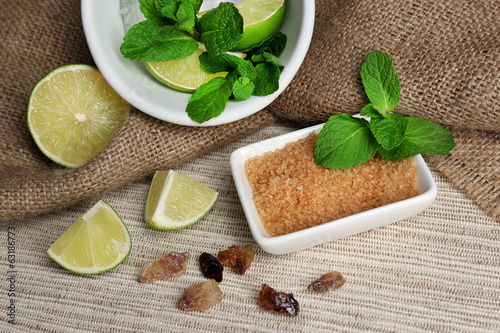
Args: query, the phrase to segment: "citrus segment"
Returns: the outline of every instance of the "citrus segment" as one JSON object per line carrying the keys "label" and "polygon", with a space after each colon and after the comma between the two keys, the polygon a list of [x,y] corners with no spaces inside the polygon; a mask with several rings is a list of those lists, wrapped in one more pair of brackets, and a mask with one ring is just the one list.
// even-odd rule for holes
{"label": "citrus segment", "polygon": [[76,167],[82,165],[96,154],[110,139],[130,111],[130,105],[115,92],[95,67],[77,64],[60,67],[49,73],[36,84],[32,90],[28,105],[27,118],[28,127],[38,147],[48,158],[61,165],[68,167]]}
{"label": "citrus segment", "polygon": [[128,255],[131,249],[131,241],[129,232],[125,224],[111,206],[102,200],[101,200],[80,217],[52,244],[47,253],[53,260],[66,269],[79,274],[98,274],[109,270],[119,265]]}
{"label": "citrus segment", "polygon": [[185,175],[184,175],[171,170],[167,171],[157,171],[154,176],[147,197],[144,216],[145,222],[154,227],[160,229],[168,230],[184,228],[195,223],[205,216],[212,208],[219,196],[217,192],[203,184],[196,181]]}
{"label": "citrus segment", "polygon": [[234,5],[239,11],[243,18],[244,24],[243,36],[234,49],[237,50],[244,50],[276,33],[280,28],[284,18],[285,12],[285,0],[247,0],[239,4]]}
{"label": "citrus segment", "polygon": [[199,55],[204,52],[203,48],[196,49],[192,55],[182,59],[163,62],[151,62],[145,61],[145,66],[152,75],[161,82],[174,89],[187,92],[194,92],[198,87],[216,77],[226,76],[228,72],[222,72],[211,74],[204,72],[200,67]]}

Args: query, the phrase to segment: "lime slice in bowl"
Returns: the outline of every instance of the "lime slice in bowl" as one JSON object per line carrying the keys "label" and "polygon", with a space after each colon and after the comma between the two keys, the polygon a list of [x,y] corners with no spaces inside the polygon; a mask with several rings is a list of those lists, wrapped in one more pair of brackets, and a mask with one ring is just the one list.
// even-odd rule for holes
{"label": "lime slice in bowl", "polygon": [[199,55],[205,51],[201,47],[193,52],[190,56],[182,59],[162,62],[152,62],[144,61],[145,65],[148,71],[158,80],[171,88],[181,91],[190,92],[194,92],[198,87],[216,77],[225,77],[228,72],[222,72],[211,74],[205,72],[200,67]]}
{"label": "lime slice in bowl", "polygon": [[285,0],[247,0],[239,4],[234,5],[239,11],[243,18],[244,26],[243,36],[234,49],[237,50],[244,50],[276,33],[280,28],[284,18],[285,12]]}
{"label": "lime slice in bowl", "polygon": [[102,200],[100,200],[91,208],[74,222],[51,246],[47,252],[50,258],[66,269],[78,274],[92,275],[108,271],[119,265],[129,254],[132,246],[129,232],[126,226],[120,217],[109,204]]}
{"label": "lime slice in bowl", "polygon": [[165,230],[171,230],[184,228],[197,222],[205,216],[212,208],[219,197],[219,193],[205,185],[198,182],[185,175],[179,173],[172,170],[155,172],[148,194],[145,206],[144,218],[146,223],[155,228]]}
{"label": "lime slice in bowl", "polygon": [[115,92],[95,67],[82,64],[73,64],[60,67],[49,73],[34,86],[29,99],[27,114],[27,123],[34,140],[42,153],[55,162],[63,166],[72,168],[85,164],[89,159],[95,156],[104,145],[108,142],[130,111],[130,105]]}

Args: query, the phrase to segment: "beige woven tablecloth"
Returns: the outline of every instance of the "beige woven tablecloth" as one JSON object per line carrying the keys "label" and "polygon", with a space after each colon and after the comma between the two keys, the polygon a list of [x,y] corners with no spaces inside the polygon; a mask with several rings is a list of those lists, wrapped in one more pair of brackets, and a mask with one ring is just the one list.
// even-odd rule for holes
{"label": "beige woven tablecloth", "polygon": [[387,52],[392,56],[402,85],[401,102],[395,111],[404,115],[423,117],[446,126],[456,137],[457,145],[449,156],[432,158],[432,163],[489,214],[500,221],[500,66],[499,0],[451,0],[444,3],[427,0],[384,0],[346,1],[316,0],[316,14],[313,38],[305,59],[296,76],[280,96],[265,110],[236,122],[219,126],[199,128],[184,127],[154,119],[134,109],[110,142],[96,157],[80,168],[65,170],[50,162],[37,148],[26,126],[26,105],[32,88],[39,79],[55,68],[72,63],[93,63],[81,24],[79,1],[48,0],[34,10],[32,0],[1,1],[0,20],[0,34],[3,42],[0,52],[2,71],[0,78],[0,149],[3,154],[0,158],[0,222],[46,213],[75,204],[145,177],[159,168],[171,167],[242,137],[270,123],[276,116],[303,124],[323,122],[332,114],[340,112],[358,113],[367,100],[362,88],[359,70],[365,56],[375,48]]}
{"label": "beige woven tablecloth", "polygon": [[[255,260],[243,277],[226,270],[220,286],[224,296],[221,303],[204,313],[182,311],[176,304],[184,289],[190,285],[206,281],[198,269],[197,257],[204,251],[214,254],[233,244],[254,243],[238,198],[230,170],[229,155],[234,149],[253,142],[294,130],[279,123],[274,124],[245,138],[183,164],[176,169],[219,191],[222,195],[213,210],[200,222],[186,229],[168,232],[156,230],[144,224],[142,214],[150,177],[105,194],[101,197],[109,202],[123,218],[131,233],[133,247],[130,256],[116,269],[98,276],[79,276],[63,270],[44,253],[52,242],[81,214],[100,198],[94,198],[58,212],[2,225],[1,271],[3,275],[0,293],[0,303],[4,310],[0,316],[0,332],[368,332],[498,332],[500,325],[500,231],[497,221],[488,215],[438,171],[431,169],[438,185],[437,199],[428,209],[416,216],[385,227],[288,255],[276,256],[265,253],[257,245]],[[142,265],[170,251],[187,251],[191,254],[186,275],[150,285],[139,284],[136,280]],[[301,313],[295,318],[262,311],[258,305],[258,293],[263,282],[279,290],[293,293],[300,304]],[[7,295],[6,231],[9,226],[15,226],[16,240],[16,326],[8,325],[5,309],[10,299]],[[322,274],[335,270],[341,272],[347,281],[340,290],[324,294],[315,294],[306,289],[307,285]]]}
{"label": "beige woven tablecloth", "polygon": [[[43,2],[0,0],[1,69],[0,82],[0,266],[2,281],[0,285],[0,332],[421,332],[500,332],[500,113],[498,101],[500,94],[498,0],[445,1],[420,0],[402,1],[394,0],[344,1],[316,0],[315,31],[307,57],[294,80],[279,98],[265,110],[235,123],[211,128],[188,128],[163,122],[134,109],[118,133],[97,157],[81,168],[65,170],[53,164],[39,152],[30,135],[25,122],[27,100],[34,84],[53,68],[71,63],[93,63],[80,22],[80,1],[47,0]],[[276,256],[265,253],[257,245],[255,261],[243,277],[226,270],[221,287],[224,297],[222,303],[204,313],[182,311],[175,304],[187,286],[205,281],[199,270],[196,258],[203,252],[215,253],[232,245],[254,243],[230,174],[229,155],[237,147],[294,130],[275,116],[305,124],[322,121],[335,112],[357,113],[365,101],[358,72],[364,57],[373,49],[381,49],[393,57],[403,88],[399,113],[431,119],[451,129],[458,145],[448,157],[426,156],[438,185],[438,196],[432,206],[417,216],[378,229],[288,255]],[[101,197],[111,204],[122,217],[130,230],[133,246],[130,256],[115,270],[96,276],[79,276],[62,269],[47,256],[46,250],[74,221]],[[219,191],[221,196],[213,210],[202,221],[186,229],[167,232],[152,229],[143,222],[143,209],[153,170],[171,166]],[[189,268],[184,276],[150,285],[139,284],[136,280],[142,265],[170,251],[190,251]],[[283,292],[293,292],[301,307],[299,316],[291,318],[260,310],[257,296],[263,282]],[[347,283],[337,291],[321,295],[306,290],[308,284],[322,274],[336,270],[343,274]]]}

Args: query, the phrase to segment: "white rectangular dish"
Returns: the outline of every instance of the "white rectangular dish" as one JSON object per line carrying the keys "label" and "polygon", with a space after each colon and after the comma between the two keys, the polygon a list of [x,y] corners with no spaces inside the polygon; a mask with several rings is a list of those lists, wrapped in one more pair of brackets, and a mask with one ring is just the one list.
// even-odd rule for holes
{"label": "white rectangular dish", "polygon": [[420,194],[414,197],[386,205],[303,230],[280,236],[271,237],[265,229],[259,217],[253,198],[253,192],[248,181],[244,168],[246,160],[251,157],[262,155],[267,152],[283,148],[287,144],[304,138],[314,131],[318,134],[324,124],[320,124],[249,145],[235,150],[230,157],[231,168],[236,187],[252,234],[256,242],[264,251],[277,255],[295,252],[307,248],[339,239],[387,225],[415,215],[426,209],[435,200],[437,193],[437,188],[431,173],[422,156],[418,155],[413,157],[418,170],[417,185]]}

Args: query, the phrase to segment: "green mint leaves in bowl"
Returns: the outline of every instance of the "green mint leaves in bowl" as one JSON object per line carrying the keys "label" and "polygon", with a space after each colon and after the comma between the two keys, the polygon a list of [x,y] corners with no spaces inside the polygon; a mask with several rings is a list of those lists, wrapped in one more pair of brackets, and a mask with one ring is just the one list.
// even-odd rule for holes
{"label": "green mint leaves in bowl", "polygon": [[[245,36],[244,31],[244,19],[239,10],[232,2],[222,2],[213,9],[200,13],[203,0],[139,0],[140,9],[147,20],[138,23],[131,27],[124,36],[120,49],[125,58],[145,62],[148,69],[155,76],[172,88],[184,91],[194,91],[186,106],[187,115],[195,122],[202,123],[219,116],[224,110],[229,100],[243,101],[253,96],[268,96],[278,91],[280,76],[284,68],[279,59],[287,40],[286,35],[278,31],[284,16],[285,7],[284,0],[269,1],[269,4],[276,7],[275,14],[266,20],[271,23],[260,22],[263,40],[243,50],[235,50]],[[201,54],[195,56],[195,66],[184,65],[188,71],[203,71],[206,75],[200,84],[181,84],[174,82],[155,69],[162,65],[157,63],[175,61],[189,58],[201,47]],[[178,66],[166,68],[167,74],[173,71],[178,76],[182,76],[182,63],[174,63]],[[247,6],[260,4],[262,1],[247,0]]]}
{"label": "green mint leaves in bowl", "polygon": [[421,154],[448,155],[455,146],[454,138],[447,130],[428,120],[415,117],[406,117],[390,112],[399,104],[401,88],[398,77],[389,54],[376,50],[367,56],[361,67],[361,77],[364,88],[370,102],[360,112],[361,116],[370,118],[370,121],[343,113],[331,116],[319,134],[316,144],[315,155],[317,164],[328,168],[339,169],[345,169],[356,166],[367,161],[377,153],[386,160],[395,161]]}

